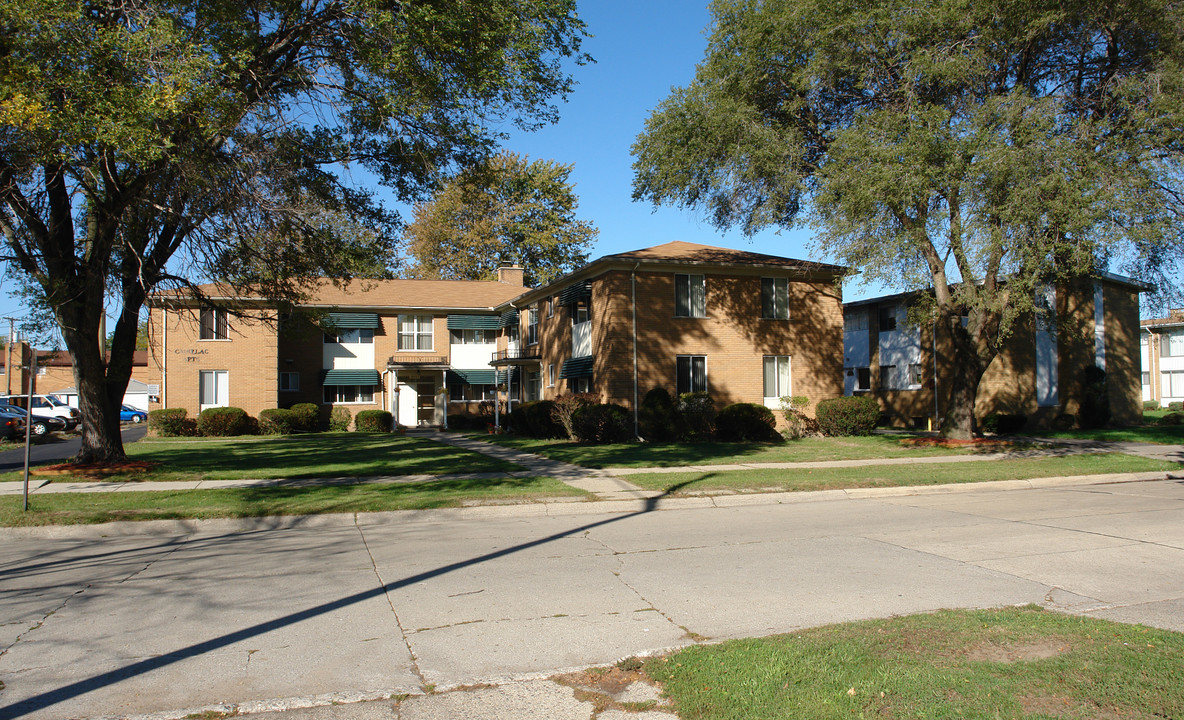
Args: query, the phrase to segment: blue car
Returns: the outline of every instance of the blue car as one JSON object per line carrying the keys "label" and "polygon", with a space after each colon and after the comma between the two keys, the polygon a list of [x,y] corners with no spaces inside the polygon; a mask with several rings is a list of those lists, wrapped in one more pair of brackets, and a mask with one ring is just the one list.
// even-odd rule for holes
{"label": "blue car", "polygon": [[148,416],[146,412],[132,406],[126,404],[121,406],[120,417],[120,422],[125,422],[140,423],[146,421]]}

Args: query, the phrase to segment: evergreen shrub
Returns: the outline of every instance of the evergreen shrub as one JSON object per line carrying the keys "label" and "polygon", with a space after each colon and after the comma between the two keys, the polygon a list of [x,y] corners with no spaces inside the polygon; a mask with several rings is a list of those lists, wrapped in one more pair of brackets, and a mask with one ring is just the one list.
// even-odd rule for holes
{"label": "evergreen shrub", "polygon": [[254,434],[258,431],[257,421],[246,413],[243,409],[235,407],[215,407],[206,409],[199,414],[196,425],[199,434],[208,437],[227,437]]}
{"label": "evergreen shrub", "polygon": [[821,432],[829,436],[868,435],[874,430],[880,415],[879,403],[874,398],[861,396],[849,396],[821,400],[816,407],[816,416]]}
{"label": "evergreen shrub", "polygon": [[330,431],[342,432],[348,431],[352,418],[350,410],[343,406],[334,406],[330,412],[329,425]]}
{"label": "evergreen shrub", "polygon": [[723,408],[715,418],[716,440],[735,442],[742,441],[776,442],[782,439],[776,430],[776,419],[771,409],[763,405],[752,403],[734,403]]}
{"label": "evergreen shrub", "polygon": [[268,435],[284,435],[291,434],[295,429],[295,415],[291,409],[275,408],[261,410],[258,418],[260,433]]}
{"label": "evergreen shrub", "polygon": [[385,433],[391,432],[393,425],[393,416],[390,411],[373,409],[359,411],[355,417],[355,431],[360,432]]}
{"label": "evergreen shrub", "polygon": [[633,433],[633,425],[632,416],[626,408],[615,404],[593,404],[581,408],[574,414],[573,427],[577,440],[582,443],[602,444],[631,441]]}

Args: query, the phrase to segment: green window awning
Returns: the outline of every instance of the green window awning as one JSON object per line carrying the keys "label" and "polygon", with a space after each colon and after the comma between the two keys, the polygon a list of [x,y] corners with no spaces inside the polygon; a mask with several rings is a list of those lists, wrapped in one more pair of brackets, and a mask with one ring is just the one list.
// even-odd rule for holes
{"label": "green window awning", "polygon": [[560,379],[587,377],[591,377],[593,373],[593,366],[594,358],[591,356],[586,356],[567,359],[564,361],[559,375]]}
{"label": "green window awning", "polygon": [[377,313],[339,313],[333,312],[328,314],[324,322],[325,325],[336,329],[378,329],[380,325]]}
{"label": "green window awning", "polygon": [[506,327],[515,326],[519,324],[519,311],[515,309],[504,311],[500,316],[499,327],[503,328]]}
{"label": "green window awning", "polygon": [[515,366],[509,369],[497,370],[497,384],[502,385],[512,380],[515,384],[521,381],[521,367]]}
{"label": "green window awning", "polygon": [[371,386],[381,384],[379,372],[373,369],[332,369],[325,372],[323,385],[330,386]]}
{"label": "green window awning", "polygon": [[471,385],[491,385],[496,383],[496,371],[491,368],[487,369],[454,369],[450,370],[448,379],[450,383],[459,382]]}
{"label": "green window awning", "polygon": [[447,316],[447,329],[498,329],[500,320],[499,316],[489,315],[451,314]]}
{"label": "green window awning", "polygon": [[574,284],[562,290],[559,294],[559,304],[565,306],[575,304],[581,300],[591,298],[591,289],[589,281],[585,280]]}

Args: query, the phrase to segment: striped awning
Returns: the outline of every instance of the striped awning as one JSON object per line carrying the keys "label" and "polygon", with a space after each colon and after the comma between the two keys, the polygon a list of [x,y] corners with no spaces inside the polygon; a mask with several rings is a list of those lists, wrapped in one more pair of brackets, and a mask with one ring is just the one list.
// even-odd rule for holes
{"label": "striped awning", "polygon": [[512,309],[506,311],[501,314],[499,322],[499,327],[508,327],[518,325],[520,321],[519,318],[519,311],[516,309]]}
{"label": "striped awning", "polygon": [[567,287],[560,292],[558,297],[560,305],[566,306],[578,303],[581,300],[591,298],[591,289],[589,281],[585,280]]}
{"label": "striped awning", "polygon": [[380,327],[377,313],[343,313],[331,312],[325,317],[324,325],[337,329],[376,329]]}
{"label": "striped awning", "polygon": [[518,366],[514,366],[508,369],[502,369],[497,371],[497,384],[501,385],[506,384],[509,379],[516,383],[521,381],[521,367]]}
{"label": "striped awning", "polygon": [[587,377],[592,376],[594,358],[591,356],[586,356],[567,359],[564,361],[559,375],[560,379]]}
{"label": "striped awning", "polygon": [[495,384],[496,380],[496,370],[489,368],[485,369],[455,369],[449,370],[449,383],[458,382],[471,385],[488,385]]}
{"label": "striped awning", "polygon": [[499,329],[500,316],[489,315],[451,314],[447,316],[447,328],[452,329]]}
{"label": "striped awning", "polygon": [[371,386],[381,384],[379,372],[373,369],[333,369],[325,371],[323,386]]}

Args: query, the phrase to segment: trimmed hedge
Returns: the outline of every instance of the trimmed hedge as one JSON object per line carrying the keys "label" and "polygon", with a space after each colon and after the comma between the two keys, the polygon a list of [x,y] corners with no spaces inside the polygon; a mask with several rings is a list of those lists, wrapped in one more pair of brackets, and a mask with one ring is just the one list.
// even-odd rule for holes
{"label": "trimmed hedge", "polygon": [[1150,410],[1154,411],[1160,409],[1160,402],[1152,400],[1143,401],[1143,410],[1145,411]]}
{"label": "trimmed hedge", "polygon": [[452,430],[484,430],[490,422],[482,417],[472,415],[456,413],[447,416],[448,427]]}
{"label": "trimmed hedge", "polygon": [[675,440],[679,435],[679,419],[673,398],[665,388],[657,387],[646,393],[639,409],[639,430],[642,437],[646,440],[652,442],[669,442]]}
{"label": "trimmed hedge", "polygon": [[320,427],[320,408],[314,403],[299,403],[294,405],[290,408],[293,415],[293,429],[297,431],[306,432],[316,432]]}
{"label": "trimmed hedge", "polygon": [[546,400],[519,403],[510,414],[508,419],[511,430],[516,434],[525,436],[545,439],[566,437],[566,433],[561,424],[554,420],[554,402]]}
{"label": "trimmed hedge", "polygon": [[711,438],[715,429],[714,424],[716,413],[713,401],[708,393],[704,392],[682,393],[678,398],[677,411],[680,419],[679,426],[680,439],[687,440],[707,440]]}
{"label": "trimmed hedge", "polygon": [[816,417],[821,431],[828,436],[868,435],[874,430],[880,415],[879,403],[874,398],[861,396],[849,396],[821,400],[816,407]]}
{"label": "trimmed hedge", "polygon": [[362,410],[357,413],[355,417],[355,430],[358,432],[372,432],[376,433],[385,432],[387,433],[391,432],[393,425],[393,416],[391,412],[384,410]]}
{"label": "trimmed hedge", "polygon": [[1156,421],[1158,425],[1167,426],[1174,426],[1184,424],[1184,413],[1180,412],[1169,412]]}
{"label": "trimmed hedge", "polygon": [[1168,403],[1167,410],[1174,412],[1184,412],[1184,402],[1180,401],[1173,401]]}
{"label": "trimmed hedge", "polygon": [[149,411],[148,416],[147,432],[152,435],[163,437],[181,437],[195,434],[196,430],[192,421],[187,416],[187,411],[183,408],[163,408]]}
{"label": "trimmed hedge", "polygon": [[329,427],[329,431],[348,431],[352,418],[349,408],[341,406],[334,406],[330,412]]}
{"label": "trimmed hedge", "polygon": [[593,404],[581,408],[573,415],[573,429],[578,441],[584,443],[605,444],[632,440],[633,430],[632,416],[626,408],[615,404]]}
{"label": "trimmed hedge", "polygon": [[783,439],[776,431],[776,419],[771,409],[763,405],[752,403],[735,403],[725,407],[720,411],[715,420],[717,440],[736,442],[744,441],[775,442]]}
{"label": "trimmed hedge", "polygon": [[259,433],[269,435],[284,435],[291,434],[295,429],[295,414],[291,409],[275,408],[268,408],[259,412]]}
{"label": "trimmed hedge", "polygon": [[991,413],[984,417],[980,424],[982,431],[989,432],[995,434],[1012,434],[1020,431],[1027,423],[1027,416],[1023,414],[1011,414]]}
{"label": "trimmed hedge", "polygon": [[197,418],[197,430],[201,435],[209,437],[225,437],[255,434],[258,429],[257,422],[246,413],[243,409],[235,407],[214,407],[202,411]]}

